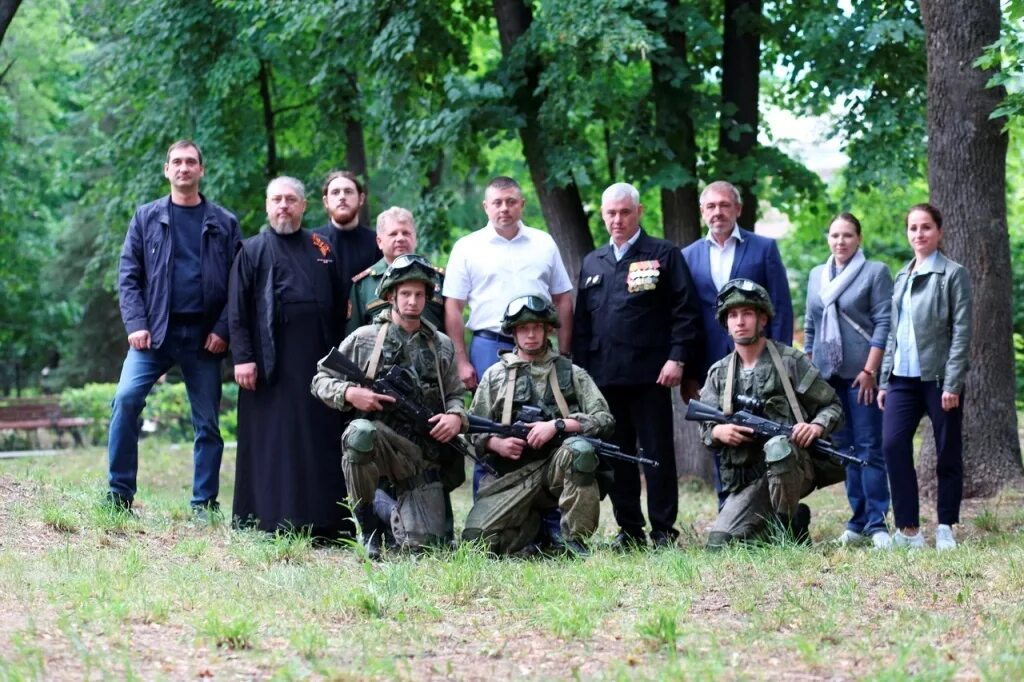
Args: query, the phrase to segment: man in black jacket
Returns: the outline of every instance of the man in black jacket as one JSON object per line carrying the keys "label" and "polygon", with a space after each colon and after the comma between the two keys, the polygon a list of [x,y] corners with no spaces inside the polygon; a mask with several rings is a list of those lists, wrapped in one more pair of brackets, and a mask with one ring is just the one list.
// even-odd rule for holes
{"label": "man in black jacket", "polygon": [[139,207],[130,223],[120,258],[119,273],[120,309],[130,345],[113,402],[108,442],[109,476],[108,502],[117,508],[130,509],[135,495],[138,460],[139,418],[150,390],[159,378],[175,365],[180,366],[187,389],[196,433],[194,447],[194,477],[191,505],[202,513],[216,509],[223,444],[219,430],[218,411],[221,397],[220,364],[228,345],[227,302],[229,271],[241,238],[237,217],[204,197],[198,190],[204,171],[201,151],[192,140],[180,140],[169,147],[163,171],[171,186],[171,195]]}
{"label": "man in black jacket", "polygon": [[[674,527],[678,508],[678,491],[672,431],[671,391],[681,383],[685,364],[692,359],[701,331],[700,313],[690,275],[679,249],[668,241],[648,236],[639,226],[643,210],[636,188],[623,182],[607,187],[602,197],[601,213],[612,242],[586,255],[580,274],[573,335],[574,361],[589,371],[608,402],[616,423],[614,442],[627,451],[635,451],[638,441],[646,456],[659,462],[659,468],[644,467],[652,539],[656,547],[672,545],[679,533]],[[645,522],[641,508],[639,471],[635,465],[614,461],[615,482],[610,494],[619,531],[615,544],[618,549],[646,547]]]}

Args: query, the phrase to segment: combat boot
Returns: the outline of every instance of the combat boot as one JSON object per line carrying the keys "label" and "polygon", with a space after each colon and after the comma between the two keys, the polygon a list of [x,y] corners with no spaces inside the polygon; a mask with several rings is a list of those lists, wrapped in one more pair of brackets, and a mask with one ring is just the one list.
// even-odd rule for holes
{"label": "combat boot", "polygon": [[372,503],[359,503],[353,511],[361,530],[363,546],[369,559],[375,561],[380,560],[382,543],[382,529],[373,507]]}

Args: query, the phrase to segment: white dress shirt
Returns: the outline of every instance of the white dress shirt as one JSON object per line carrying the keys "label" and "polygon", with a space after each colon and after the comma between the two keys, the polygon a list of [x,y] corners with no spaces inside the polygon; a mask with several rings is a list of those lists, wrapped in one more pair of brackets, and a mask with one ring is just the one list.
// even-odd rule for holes
{"label": "white dress shirt", "polygon": [[716,289],[720,291],[730,279],[737,244],[743,239],[738,225],[734,225],[733,231],[722,246],[718,243],[710,230],[705,238],[710,243],[709,258],[712,279]]}

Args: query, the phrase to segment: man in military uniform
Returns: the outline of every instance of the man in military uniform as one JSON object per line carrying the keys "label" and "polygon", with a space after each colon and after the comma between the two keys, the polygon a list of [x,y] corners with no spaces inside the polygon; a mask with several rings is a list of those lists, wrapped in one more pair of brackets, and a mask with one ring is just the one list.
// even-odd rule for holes
{"label": "man in military uniform", "polygon": [[599,458],[592,445],[581,438],[555,438],[573,433],[600,438],[610,435],[615,424],[607,403],[587,372],[553,351],[549,338],[559,324],[559,315],[550,301],[536,294],[518,297],[507,305],[502,320],[501,332],[515,339],[515,350],[501,355],[499,361],[484,372],[470,408],[470,413],[509,425],[523,405],[540,406],[547,420],[529,423],[531,431],[526,439],[485,435],[470,436],[480,457],[487,457],[500,475],[483,477],[476,502],[467,517],[463,537],[470,540],[482,538],[498,553],[514,553],[530,546],[538,535],[544,515],[559,506],[561,510],[560,532],[550,539],[557,549],[579,555],[587,554],[585,540],[598,528],[600,496],[596,479]]}
{"label": "man in military uniform", "polygon": [[437,285],[435,270],[425,259],[412,253],[396,258],[382,278],[379,294],[391,304],[377,315],[372,324],[361,327],[343,341],[338,350],[373,378],[396,366],[403,368],[419,394],[411,397],[434,412],[429,436],[420,434],[388,405],[395,402],[392,397],[377,393],[324,366],[322,359],[312,383],[312,392],[325,403],[344,412],[355,410],[366,416],[352,420],[342,435],[342,464],[354,513],[362,528],[363,540],[370,557],[379,557],[382,533],[372,505],[380,480],[388,478],[399,495],[391,516],[391,530],[400,545],[414,550],[439,542],[446,530],[441,460],[459,455],[442,446],[468,427],[463,400],[465,389],[454,364],[454,348],[449,338],[420,318],[428,297]]}
{"label": "man in military uniform", "polygon": [[[376,227],[376,242],[384,257],[353,277],[350,297],[348,303],[348,320],[345,331],[347,336],[359,327],[370,323],[378,313],[390,304],[377,295],[377,290],[386,270],[397,256],[416,252],[417,244],[416,226],[412,213],[402,207],[391,207],[378,215]],[[436,329],[444,331],[444,303],[441,294],[443,283],[443,270],[435,267],[440,285],[431,293],[422,315],[423,319],[430,322]]]}
{"label": "man in military uniform", "polygon": [[829,384],[822,379],[805,353],[765,337],[765,329],[775,312],[767,290],[749,279],[733,279],[723,287],[716,301],[717,318],[735,344],[735,350],[711,366],[699,400],[730,414],[738,410],[737,397],[744,396],[763,400],[765,418],[793,426],[791,437],[777,436],[763,443],[755,441],[751,428],[730,424],[701,423],[701,436],[707,446],[721,449],[721,473],[723,489],[729,493],[709,534],[708,548],[721,548],[734,539],[748,540],[767,536],[774,520],[799,541],[809,542],[810,509],[799,500],[818,488],[844,480],[842,466],[811,456],[807,449],[817,439],[835,431],[843,422],[842,404]]}

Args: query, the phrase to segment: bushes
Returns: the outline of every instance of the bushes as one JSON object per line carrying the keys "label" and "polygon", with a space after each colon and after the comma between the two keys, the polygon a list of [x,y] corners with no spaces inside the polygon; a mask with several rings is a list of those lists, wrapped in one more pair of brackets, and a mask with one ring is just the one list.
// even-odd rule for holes
{"label": "bushes", "polygon": [[[155,435],[171,442],[190,442],[193,438],[190,408],[184,383],[158,383],[148,397],[142,415],[145,424],[155,426]],[[84,431],[83,435],[90,443],[102,443],[106,441],[111,409],[110,405],[116,389],[116,384],[88,384],[81,388],[64,390],[61,395],[61,405],[65,415],[90,418],[92,422]],[[238,386],[233,383],[223,384],[223,392],[220,410],[220,423],[221,433],[225,441],[236,440],[237,414],[236,410]]]}

